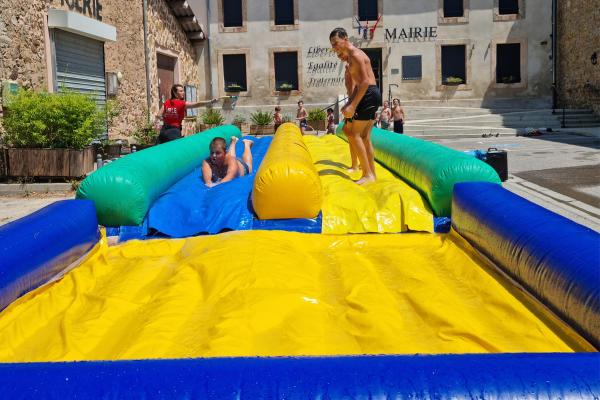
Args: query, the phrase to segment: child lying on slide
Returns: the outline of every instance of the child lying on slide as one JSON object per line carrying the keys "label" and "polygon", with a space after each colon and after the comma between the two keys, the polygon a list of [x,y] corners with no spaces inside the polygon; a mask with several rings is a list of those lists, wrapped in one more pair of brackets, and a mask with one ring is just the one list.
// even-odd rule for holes
{"label": "child lying on slide", "polygon": [[240,177],[252,173],[252,156],[250,148],[254,142],[250,140],[243,140],[244,146],[244,152],[241,159],[236,157],[235,148],[238,138],[233,135],[228,151],[226,141],[221,138],[214,138],[209,145],[210,156],[202,162],[202,174],[206,185],[212,187],[225,182],[231,181],[236,177]]}

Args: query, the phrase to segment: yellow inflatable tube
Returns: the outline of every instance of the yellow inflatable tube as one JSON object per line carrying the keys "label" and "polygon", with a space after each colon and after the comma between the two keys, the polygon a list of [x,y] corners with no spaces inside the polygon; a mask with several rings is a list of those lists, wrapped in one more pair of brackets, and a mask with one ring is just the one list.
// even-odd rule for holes
{"label": "yellow inflatable tube", "polygon": [[262,220],[271,219],[316,218],[322,208],[323,198],[321,181],[317,170],[299,129],[295,124],[285,123],[278,130],[256,174],[252,195],[252,203],[257,216]]}

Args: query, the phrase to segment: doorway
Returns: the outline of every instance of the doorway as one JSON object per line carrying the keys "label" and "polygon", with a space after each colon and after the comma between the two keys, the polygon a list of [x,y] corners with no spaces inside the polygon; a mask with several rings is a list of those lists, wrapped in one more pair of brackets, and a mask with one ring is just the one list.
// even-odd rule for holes
{"label": "doorway", "polygon": [[[371,66],[375,77],[377,87],[379,88],[379,92],[383,94],[383,81],[382,76],[383,72],[383,65],[382,48],[368,48],[366,49],[362,49],[369,58],[371,62]],[[383,95],[382,98],[383,101]]]}
{"label": "doorway", "polygon": [[157,54],[157,70],[158,80],[159,102],[159,108],[161,108],[165,101],[171,98],[170,91],[174,83],[175,59],[171,57],[158,53]]}

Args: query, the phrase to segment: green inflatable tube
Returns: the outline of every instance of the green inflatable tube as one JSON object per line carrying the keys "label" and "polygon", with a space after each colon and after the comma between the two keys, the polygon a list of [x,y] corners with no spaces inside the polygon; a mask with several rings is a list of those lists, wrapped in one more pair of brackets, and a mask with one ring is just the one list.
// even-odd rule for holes
{"label": "green inflatable tube", "polygon": [[149,209],[160,195],[185,176],[201,165],[203,161],[209,154],[209,142],[216,137],[222,137],[229,143],[232,136],[241,137],[240,129],[232,125],[226,125],[207,130],[201,133],[143,150],[123,157],[90,174],[81,184],[76,195],[76,199],[89,199],[94,201],[99,225],[107,226],[137,226],[141,225]]}
{"label": "green inflatable tube", "polygon": [[[471,156],[443,146],[408,136],[391,132],[377,128],[373,128],[371,138],[375,153],[375,159],[391,171],[395,173],[417,190],[428,200],[433,210],[438,217],[451,217],[452,192],[454,184],[462,182],[483,181],[501,184],[501,180],[496,172],[491,166]],[[343,122],[337,127],[336,134],[345,140],[347,140],[342,131]]]}

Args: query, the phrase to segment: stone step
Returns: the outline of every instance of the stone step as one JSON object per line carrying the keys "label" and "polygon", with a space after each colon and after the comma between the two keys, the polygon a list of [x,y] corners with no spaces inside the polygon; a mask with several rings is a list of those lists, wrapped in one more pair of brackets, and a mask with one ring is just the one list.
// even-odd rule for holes
{"label": "stone step", "polygon": [[[482,109],[460,108],[443,108],[445,107],[437,108],[415,107],[403,107],[406,114],[420,114],[418,113],[435,115],[442,114],[470,114],[474,115],[487,114],[504,114],[530,112],[533,113],[537,112],[546,113],[552,113],[552,109]],[[565,114],[578,113],[594,114],[592,109],[565,109]],[[562,113],[562,109],[555,109],[555,113]]]}
{"label": "stone step", "polygon": [[[477,126],[500,127],[532,127],[536,128],[543,127],[549,127],[560,126],[563,122],[560,120],[543,119],[545,120],[506,121],[484,121],[452,120],[448,121],[444,120],[438,122],[434,121],[421,122],[417,121],[407,121],[405,125],[436,126]],[[577,127],[582,126],[588,126],[592,127],[596,126],[600,126],[600,120],[565,120],[565,125]]]}

